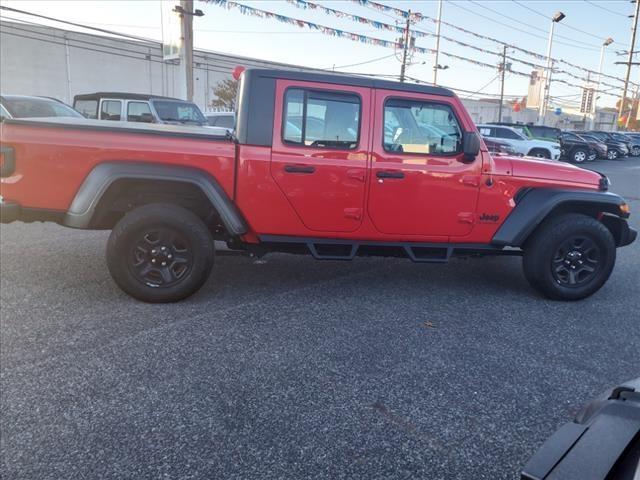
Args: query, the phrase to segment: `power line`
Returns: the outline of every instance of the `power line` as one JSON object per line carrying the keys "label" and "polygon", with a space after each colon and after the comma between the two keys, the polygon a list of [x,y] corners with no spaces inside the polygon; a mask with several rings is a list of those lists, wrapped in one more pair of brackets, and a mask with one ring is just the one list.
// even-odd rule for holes
{"label": "power line", "polygon": [[[484,5],[478,3],[473,0],[468,0],[479,7],[499,15],[507,19],[515,21],[521,25],[521,27],[513,26],[490,17],[488,17],[477,12],[451,2],[450,3],[455,6],[468,12],[481,17],[498,24],[525,34],[541,39],[545,40],[546,37],[537,33],[533,33],[524,31],[520,28],[525,27],[535,30],[539,32],[544,32],[538,28],[523,23],[519,20],[492,9]],[[580,48],[590,50],[599,50],[596,48],[587,48],[583,45],[588,45],[592,47],[596,45],[590,44],[584,44],[580,45],[575,43],[576,42],[569,43],[558,40],[555,42],[575,48]],[[561,35],[557,35],[558,38],[562,38],[568,40],[573,40],[569,37],[565,37]]]}
{"label": "power line", "polygon": [[362,65],[372,63],[395,56],[395,53],[391,54],[380,57],[357,63],[335,67],[332,67],[333,69],[338,68],[345,68]]}
{"label": "power line", "polygon": [[[562,22],[562,25],[566,28],[579,32],[596,39],[601,40],[605,38],[594,34],[577,28],[570,25],[565,22]],[[529,11],[547,20],[552,18],[543,14],[538,11],[527,6],[516,0],[511,0],[512,2]],[[626,45],[625,43],[620,45]]]}
{"label": "power line", "polygon": [[[442,20],[441,23],[456,30],[479,39],[490,41],[502,46],[506,45],[512,49],[538,59],[546,61],[547,56],[513,45],[511,45],[504,41],[472,31],[446,21]],[[362,6],[375,5],[377,9],[387,9],[395,12],[404,18],[408,15],[408,12],[399,9],[395,7],[389,7],[383,4],[369,0],[350,0]],[[555,62],[563,63],[568,66],[598,76],[598,72],[569,62],[563,59],[551,58]],[[412,15],[422,20],[429,20],[437,24],[437,20],[418,12],[412,12]],[[622,78],[617,77],[605,73],[601,73],[601,77],[606,77],[617,81],[624,82]],[[472,12],[474,14],[511,28],[514,28],[510,26],[502,23],[476,12]],[[453,3],[450,4],[462,9],[463,8]],[[520,32],[524,34],[530,32]],[[465,11],[471,12],[469,9]]]}
{"label": "power line", "polygon": [[611,10],[596,3],[592,1],[587,0],[583,0],[584,2],[592,5],[598,8],[608,12],[622,17],[627,18],[627,16],[618,12]]}
{"label": "power line", "polygon": [[492,78],[489,82],[476,91],[472,93],[469,94],[465,97],[463,98],[468,98],[472,96],[480,93],[486,88],[490,85],[498,78],[500,74],[498,74]]}
{"label": "power line", "polygon": [[0,9],[13,12],[27,15],[52,21],[57,22],[64,23],[78,27],[118,36],[126,38],[134,39],[140,41],[148,41],[148,39],[141,37],[136,36],[122,33],[100,28],[62,20],[22,10],[0,5]]}

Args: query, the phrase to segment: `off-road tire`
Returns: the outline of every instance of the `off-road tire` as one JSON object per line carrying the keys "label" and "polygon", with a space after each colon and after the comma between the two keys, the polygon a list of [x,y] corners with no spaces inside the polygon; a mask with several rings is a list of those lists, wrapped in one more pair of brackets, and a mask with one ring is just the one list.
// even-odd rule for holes
{"label": "off-road tire", "polygon": [[530,150],[528,154],[528,156],[530,156],[540,158],[550,159],[551,157],[550,152],[542,148],[535,148],[531,150]]}
{"label": "off-road tire", "polygon": [[[579,300],[590,296],[602,287],[609,277],[615,264],[616,248],[614,239],[610,231],[600,221],[585,215],[572,213],[557,216],[545,221],[532,235],[524,245],[523,267],[525,275],[531,286],[549,298],[557,300]],[[575,254],[592,247],[587,253],[583,252],[577,258]],[[586,268],[591,268],[594,272],[589,272]],[[575,284],[570,284],[572,277]],[[580,265],[573,264],[580,261]],[[571,267],[575,268],[572,274]]]}
{"label": "off-road tire", "polygon": [[176,205],[165,203],[155,203],[139,207],[126,214],[114,227],[108,241],[106,254],[108,268],[116,284],[126,293],[139,300],[152,303],[165,303],[179,301],[195,293],[206,281],[214,262],[214,241],[206,225],[191,211]]}

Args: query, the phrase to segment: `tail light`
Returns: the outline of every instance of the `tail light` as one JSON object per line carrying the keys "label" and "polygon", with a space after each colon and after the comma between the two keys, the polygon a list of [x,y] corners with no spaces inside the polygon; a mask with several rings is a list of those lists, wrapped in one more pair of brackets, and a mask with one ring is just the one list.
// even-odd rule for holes
{"label": "tail light", "polygon": [[4,146],[0,146],[0,176],[5,177],[10,175],[14,172],[15,168],[15,151],[13,147],[2,145]]}

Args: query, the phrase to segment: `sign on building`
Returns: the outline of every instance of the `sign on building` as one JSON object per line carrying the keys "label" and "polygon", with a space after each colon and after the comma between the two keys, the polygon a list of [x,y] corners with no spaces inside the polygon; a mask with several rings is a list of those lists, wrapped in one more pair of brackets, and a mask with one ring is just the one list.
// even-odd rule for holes
{"label": "sign on building", "polygon": [[592,111],[595,90],[592,85],[587,85],[582,88],[582,94],[580,108],[580,113],[591,113]]}
{"label": "sign on building", "polygon": [[162,34],[162,44],[163,60],[166,61],[179,59],[182,47],[181,28],[181,20],[178,13],[174,11],[174,7],[179,4],[179,0],[161,0],[160,4],[161,10]]}
{"label": "sign on building", "polygon": [[540,107],[542,91],[543,71],[541,70],[535,70],[531,72],[529,85],[526,106],[528,108],[536,108]]}

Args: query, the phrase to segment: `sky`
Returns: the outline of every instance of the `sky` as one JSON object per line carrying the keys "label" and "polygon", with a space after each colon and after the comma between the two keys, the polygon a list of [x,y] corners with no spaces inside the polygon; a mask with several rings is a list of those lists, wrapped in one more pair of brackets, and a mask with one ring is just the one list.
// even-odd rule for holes
{"label": "sky", "polygon": [[[515,0],[444,0],[442,20],[474,32],[544,55],[546,51],[551,18],[556,11],[562,11],[567,17],[556,26],[551,56],[597,71],[602,43],[609,36],[615,42],[606,48],[603,72],[623,79],[627,66],[614,64],[628,59],[618,53],[629,49],[633,6],[628,0]],[[360,43],[272,20],[242,15],[237,9],[226,9],[203,1],[195,0],[194,7],[202,10],[205,16],[194,18],[194,44],[196,48],[312,67],[371,74],[396,75],[400,73],[400,63],[390,48]],[[121,1],[113,0],[56,1],[18,0],[2,0],[2,5],[66,20],[158,40],[162,38],[160,0]],[[397,34],[313,10],[300,9],[284,0],[237,0],[238,3],[326,26],[386,40],[394,41]],[[500,93],[500,79],[496,68],[488,68],[441,56],[438,63],[450,67],[438,73],[438,83],[445,86],[491,95]],[[348,0],[314,0],[317,4],[386,23],[402,22],[400,18]],[[432,19],[437,18],[438,0],[377,0],[384,4],[407,10],[417,11]],[[473,50],[441,39],[440,50],[496,66],[500,60],[498,56]],[[430,82],[433,77],[434,55],[415,54],[407,71],[409,76]],[[568,106],[580,100],[580,89],[553,81],[551,91],[554,106]],[[501,52],[502,47],[494,42],[477,38],[443,25],[441,34],[492,52]],[[528,78],[508,73],[505,80],[505,95],[522,97],[527,94]],[[425,19],[412,27],[426,32],[435,32],[435,22]],[[416,38],[416,46],[435,49],[435,37]],[[541,60],[508,49],[509,56],[544,65]],[[4,19],[27,19],[47,24],[53,23],[2,11]],[[616,97],[602,94],[597,106],[614,106]],[[533,67],[514,62],[512,69],[529,74]],[[640,82],[640,69],[636,65],[631,72],[631,81]],[[562,66],[578,76],[587,76],[585,72]],[[558,76],[576,85],[583,82],[564,76]],[[622,87],[623,82],[603,78],[607,82]],[[77,29],[69,26],[55,24],[60,28]],[[621,89],[610,92],[621,94]]]}

